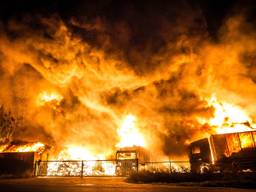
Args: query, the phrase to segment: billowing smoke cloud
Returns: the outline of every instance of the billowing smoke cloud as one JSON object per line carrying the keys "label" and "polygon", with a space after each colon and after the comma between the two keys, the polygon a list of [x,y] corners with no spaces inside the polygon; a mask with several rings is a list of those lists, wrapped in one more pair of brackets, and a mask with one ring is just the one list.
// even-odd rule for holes
{"label": "billowing smoke cloud", "polygon": [[[155,13],[155,4],[140,8],[144,11],[137,10],[132,4],[121,9],[120,20],[113,13],[111,21],[102,16],[87,18],[78,16],[64,19],[57,15],[45,16],[25,16],[20,21],[13,19],[1,25],[0,40],[0,103],[15,114],[24,118],[20,127],[14,131],[13,139],[40,141],[59,147],[69,144],[80,144],[99,152],[107,150],[113,150],[118,141],[118,136],[116,131],[125,115],[130,114],[137,116],[138,125],[145,137],[149,148],[162,154],[183,155],[186,151],[186,146],[189,142],[202,136],[210,130],[209,126],[198,123],[198,117],[209,118],[213,115],[213,108],[209,106],[206,99],[214,95],[219,99],[242,107],[253,117],[256,112],[252,105],[255,101],[255,58],[256,42],[254,26],[247,22],[245,14],[231,16],[226,19],[219,33],[218,40],[212,41],[207,31],[207,23],[199,7],[182,1],[173,5],[172,9],[164,10],[164,5],[159,6]],[[55,93],[61,96],[61,100],[44,104],[40,103],[40,95],[44,92]]]}

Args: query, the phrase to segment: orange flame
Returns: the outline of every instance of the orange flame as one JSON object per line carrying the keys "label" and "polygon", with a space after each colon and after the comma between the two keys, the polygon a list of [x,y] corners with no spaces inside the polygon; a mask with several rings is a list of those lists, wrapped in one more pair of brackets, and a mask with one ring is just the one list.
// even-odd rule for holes
{"label": "orange flame", "polygon": [[2,149],[1,153],[2,152],[36,152],[41,153],[45,150],[45,146],[44,144],[40,142],[35,142],[37,143],[30,144],[18,145],[20,146],[12,145],[11,147],[7,147],[5,144],[2,148],[1,146],[0,149]]}

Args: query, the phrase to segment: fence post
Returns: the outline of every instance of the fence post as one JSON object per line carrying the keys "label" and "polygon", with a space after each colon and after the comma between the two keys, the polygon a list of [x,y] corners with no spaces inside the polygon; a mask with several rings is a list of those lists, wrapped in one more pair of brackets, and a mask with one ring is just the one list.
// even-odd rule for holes
{"label": "fence post", "polygon": [[172,169],[171,160],[169,160],[170,166],[170,173],[172,173]]}
{"label": "fence post", "polygon": [[81,178],[83,178],[83,170],[84,164],[82,159],[81,166]]}
{"label": "fence post", "polygon": [[136,161],[137,165],[137,174],[139,170],[139,162],[137,157]]}
{"label": "fence post", "polygon": [[37,166],[38,168],[37,163],[39,161],[35,161],[34,166],[34,176],[37,176]]}

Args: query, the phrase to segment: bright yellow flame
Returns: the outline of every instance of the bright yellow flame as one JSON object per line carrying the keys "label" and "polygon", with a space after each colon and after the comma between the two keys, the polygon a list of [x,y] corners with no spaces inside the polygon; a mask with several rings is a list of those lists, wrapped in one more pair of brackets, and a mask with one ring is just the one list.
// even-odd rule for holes
{"label": "bright yellow flame", "polygon": [[252,129],[243,123],[247,122],[251,122],[251,120],[243,110],[236,106],[223,102],[218,102],[216,98],[214,97],[213,96],[209,102],[210,105],[214,107],[215,111],[214,113],[214,117],[210,119],[209,124],[216,127],[216,132],[221,134],[226,133],[238,132],[249,131]]}
{"label": "bright yellow flame", "polygon": [[252,129],[244,125],[235,125],[232,127],[220,127],[216,128],[216,132],[219,134],[231,133],[238,132],[252,131]]}
{"label": "bright yellow flame", "polygon": [[120,141],[116,146],[121,148],[124,147],[140,146],[145,147],[145,141],[143,136],[140,132],[138,128],[136,126],[136,118],[134,115],[128,114],[123,121],[121,126],[117,131],[120,138]]}
{"label": "bright yellow flame", "polygon": [[249,121],[249,118],[244,111],[243,111],[239,108],[230,104],[223,102],[219,103],[215,97],[212,97],[209,103],[209,104],[215,108],[214,116],[215,117],[210,120],[210,125],[218,126],[222,126],[224,124],[231,123],[243,123]]}
{"label": "bright yellow flame", "polygon": [[44,91],[40,93],[38,97],[38,104],[41,105],[41,106],[46,104],[47,103],[51,102],[55,102],[59,105],[60,102],[63,98],[59,93],[55,92],[50,92]]}
{"label": "bright yellow flame", "polygon": [[4,145],[0,145],[0,152],[2,152],[9,146],[6,144]]}
{"label": "bright yellow flame", "polygon": [[89,150],[85,148],[80,146],[68,145],[67,144],[66,148],[59,153],[58,158],[60,160],[67,160],[65,159],[74,160],[97,160],[102,158],[104,156],[100,155],[93,155]]}

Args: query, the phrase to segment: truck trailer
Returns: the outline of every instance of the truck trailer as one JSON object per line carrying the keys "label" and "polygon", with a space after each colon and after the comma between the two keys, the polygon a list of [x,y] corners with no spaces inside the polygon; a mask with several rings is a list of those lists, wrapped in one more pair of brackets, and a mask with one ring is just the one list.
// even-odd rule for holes
{"label": "truck trailer", "polygon": [[131,173],[139,171],[138,170],[139,164],[143,164],[148,161],[149,161],[149,154],[147,150],[143,148],[138,146],[133,146],[135,147],[127,147],[117,150],[116,155],[116,175],[121,176],[129,176]]}
{"label": "truck trailer", "polygon": [[256,171],[256,131],[245,131],[247,132],[242,132],[222,134],[216,134],[209,137],[192,142],[189,146],[189,156],[191,171],[195,173],[216,172],[237,172],[245,170],[252,171]]}

